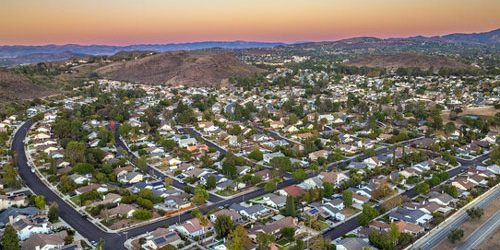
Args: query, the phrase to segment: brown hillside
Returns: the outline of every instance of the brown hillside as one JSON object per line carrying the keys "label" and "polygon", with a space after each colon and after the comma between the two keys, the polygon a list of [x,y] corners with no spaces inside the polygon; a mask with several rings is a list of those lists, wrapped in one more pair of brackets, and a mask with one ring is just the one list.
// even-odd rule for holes
{"label": "brown hillside", "polygon": [[4,70],[0,70],[0,102],[20,100],[46,96],[51,94],[51,92],[44,88],[40,86],[36,85],[28,78],[24,76],[8,71]]}
{"label": "brown hillside", "polygon": [[413,67],[417,67],[423,69],[428,69],[432,67],[435,69],[443,68],[447,68],[460,69],[470,68],[470,66],[456,60],[452,58],[441,56],[434,56],[414,54],[396,54],[394,55],[371,55],[357,58],[352,60],[347,63],[348,65],[357,66],[363,66],[385,68]]}
{"label": "brown hillside", "polygon": [[214,52],[204,51],[181,51],[177,52],[167,52],[149,56],[136,60],[113,63],[96,70],[99,76],[115,80],[135,82],[151,84],[159,84],[164,83],[172,85],[207,85],[212,86],[217,85],[231,77],[236,76],[244,76],[263,71],[262,70],[250,65],[244,63],[238,59],[231,53],[218,51]]}

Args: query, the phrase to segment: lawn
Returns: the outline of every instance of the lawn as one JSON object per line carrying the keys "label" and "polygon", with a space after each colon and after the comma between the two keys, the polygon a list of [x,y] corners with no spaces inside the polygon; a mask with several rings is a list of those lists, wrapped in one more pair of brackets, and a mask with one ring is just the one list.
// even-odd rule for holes
{"label": "lawn", "polygon": [[75,205],[80,206],[80,204],[81,200],[79,195],[77,195],[70,198],[70,199]]}
{"label": "lawn", "polygon": [[220,190],[215,193],[222,196],[231,196],[237,193],[236,191],[232,190]]}

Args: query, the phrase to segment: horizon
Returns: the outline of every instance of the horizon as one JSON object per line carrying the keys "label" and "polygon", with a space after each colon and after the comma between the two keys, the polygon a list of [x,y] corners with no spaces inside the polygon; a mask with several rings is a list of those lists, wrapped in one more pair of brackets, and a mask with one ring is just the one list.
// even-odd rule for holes
{"label": "horizon", "polygon": [[169,1],[149,0],[139,2],[131,0],[91,0],[83,2],[52,0],[41,2],[34,0],[7,0],[0,2],[0,42],[1,46],[12,45],[41,46],[46,45],[64,45],[69,44],[122,46],[142,44],[168,44],[213,41],[249,41],[295,43],[325,41],[333,41],[357,37],[395,38],[419,36],[434,36],[455,33],[467,33],[488,31],[497,29],[500,22],[500,2],[492,2],[488,0],[480,0],[472,2],[464,0],[442,0],[423,3],[417,0],[400,1],[396,0],[383,0],[376,2],[365,0],[352,1],[336,0],[332,1],[322,0],[311,2],[304,0],[280,0],[272,1],[256,0],[251,2],[222,0],[207,1],[189,0],[173,0]]}
{"label": "horizon", "polygon": [[207,43],[235,43],[239,42],[250,43],[281,43],[287,45],[307,43],[322,42],[334,42],[344,40],[359,38],[366,38],[389,39],[401,39],[417,37],[424,37],[428,38],[433,37],[438,37],[453,34],[472,34],[485,33],[500,30],[500,27],[492,29],[482,31],[460,32],[446,33],[442,34],[428,35],[415,34],[411,36],[399,37],[386,37],[368,36],[362,35],[360,36],[346,37],[333,40],[318,40],[290,41],[292,42],[284,41],[273,41],[251,40],[202,40],[196,41],[174,42],[145,43],[117,44],[106,44],[92,43],[88,44],[82,43],[67,43],[31,44],[0,44],[1,47],[16,46],[34,47],[53,46],[67,46],[71,45],[82,46],[108,46],[112,47],[114,46],[119,47],[136,46],[143,45],[147,46],[162,45],[180,45],[184,44]]}

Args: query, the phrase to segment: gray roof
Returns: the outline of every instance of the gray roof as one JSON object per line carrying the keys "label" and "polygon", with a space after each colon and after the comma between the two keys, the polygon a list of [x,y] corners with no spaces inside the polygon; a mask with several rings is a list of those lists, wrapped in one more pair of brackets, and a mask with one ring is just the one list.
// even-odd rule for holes
{"label": "gray roof", "polygon": [[341,245],[345,247],[348,250],[361,250],[365,247],[370,245],[365,241],[359,238],[345,238],[341,240],[340,240],[337,245]]}
{"label": "gray roof", "polygon": [[32,216],[36,215],[38,213],[38,209],[34,207],[18,208],[12,207],[10,207],[0,213],[0,225],[5,225],[9,222],[9,218],[10,216],[15,217],[19,215]]}

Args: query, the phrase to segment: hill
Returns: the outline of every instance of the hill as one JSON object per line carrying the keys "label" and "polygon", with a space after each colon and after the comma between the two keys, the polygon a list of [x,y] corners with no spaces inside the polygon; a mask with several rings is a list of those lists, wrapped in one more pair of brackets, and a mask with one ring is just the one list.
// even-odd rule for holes
{"label": "hill", "polygon": [[[143,44],[123,46],[97,45],[80,45],[76,44],[58,45],[24,46],[19,45],[11,46],[0,46],[0,61],[5,65],[11,65],[37,62],[41,61],[36,59],[43,55],[48,58],[44,61],[52,61],[69,59],[75,55],[93,55],[97,56],[108,55],[112,55],[122,51],[130,52],[131,51],[144,51],[161,52],[187,50],[195,50],[216,48],[233,49],[260,48],[270,48],[284,44],[282,43],[254,42],[240,41],[208,41],[204,42],[181,43],[169,44]],[[66,56],[61,57],[62,54]]]}
{"label": "hill", "polygon": [[349,61],[346,65],[358,66],[362,66],[384,68],[396,68],[405,67],[403,68],[414,67],[424,69],[434,68],[435,69],[445,68],[458,69],[463,69],[470,68],[470,66],[450,57],[438,56],[434,56],[418,54],[391,54],[387,55],[377,55],[361,56]]}
{"label": "hill", "polygon": [[235,57],[232,53],[225,51],[180,51],[178,52],[168,52],[157,54],[134,60],[114,63],[97,69],[96,72],[100,77],[116,80],[126,81],[150,84],[160,84],[164,83],[172,85],[195,85],[199,86],[204,85],[213,86],[218,85],[233,76],[246,76],[255,73],[262,72],[262,70],[250,65],[244,63]]}
{"label": "hill", "polygon": [[10,71],[4,70],[0,70],[0,102],[9,101],[13,101],[20,100],[29,99],[46,96],[55,92],[51,91],[45,88],[35,84],[28,78]]}
{"label": "hill", "polygon": [[436,38],[448,41],[460,42],[471,43],[496,44],[500,43],[500,29],[496,29],[488,32],[478,33],[472,33],[468,34],[464,33],[459,33],[451,34],[443,36]]}

